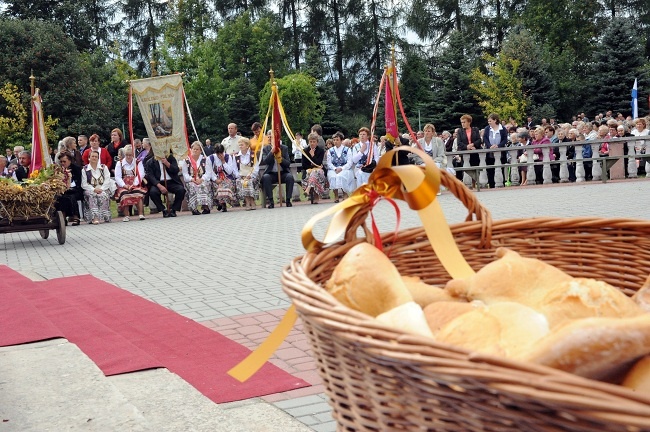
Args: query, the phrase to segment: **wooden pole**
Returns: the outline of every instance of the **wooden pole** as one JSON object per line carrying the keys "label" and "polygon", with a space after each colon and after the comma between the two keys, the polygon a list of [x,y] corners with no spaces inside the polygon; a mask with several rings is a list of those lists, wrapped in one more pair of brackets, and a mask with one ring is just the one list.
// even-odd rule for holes
{"label": "wooden pole", "polygon": [[[278,158],[276,156],[275,161],[277,166],[278,180],[278,194],[280,203],[279,204],[281,208],[283,204],[282,184],[281,175],[281,166],[279,161],[278,163]],[[274,110],[271,112],[272,116],[272,125],[271,132],[272,130],[271,143],[272,150],[275,142],[275,115]],[[272,68],[269,71],[270,74],[272,87],[271,86],[272,93],[277,85],[274,78],[274,72]],[[280,153],[280,161],[282,160],[281,149],[279,147]],[[273,103],[277,103],[277,95]],[[273,197],[271,197],[271,202],[273,201]],[[280,137],[277,137],[279,141]]]}
{"label": "wooden pole", "polygon": [[31,73],[29,79],[30,79],[30,83],[31,95],[33,97],[35,93],[35,78],[33,74],[33,70],[31,70]]}

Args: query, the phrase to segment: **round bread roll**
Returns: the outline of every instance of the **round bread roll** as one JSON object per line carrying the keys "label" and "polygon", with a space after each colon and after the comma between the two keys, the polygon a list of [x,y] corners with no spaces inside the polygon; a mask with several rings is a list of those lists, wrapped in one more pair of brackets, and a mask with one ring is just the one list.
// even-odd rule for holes
{"label": "round bread roll", "polygon": [[625,377],[622,383],[622,385],[639,392],[650,394],[650,356],[645,356],[635,364]]}
{"label": "round bread roll", "polygon": [[498,248],[496,254],[499,259],[485,266],[474,275],[465,279],[455,279],[448,282],[445,288],[451,296],[463,298],[469,301],[480,300],[487,304],[509,301],[530,305],[540,304],[550,288],[560,283],[572,280],[571,276],[560,270],[537,259],[521,257],[517,252],[504,248]]}
{"label": "round bread roll", "polygon": [[478,306],[474,303],[472,303],[453,301],[441,301],[431,303],[424,308],[424,314],[429,327],[434,336],[447,324],[462,314],[473,311]]}
{"label": "round bread roll", "polygon": [[429,337],[433,337],[426,320],[422,308],[416,303],[411,301],[394,308],[377,316],[376,319],[381,322],[404,332]]}
{"label": "round bread roll", "polygon": [[650,274],[644,284],[632,297],[632,298],[640,308],[641,307],[645,312],[650,312]]}
{"label": "round bread roll", "polygon": [[454,301],[455,299],[446,291],[439,287],[422,282],[420,278],[416,276],[402,276],[402,279],[406,287],[412,295],[414,301],[423,308],[432,303],[443,301]]}
{"label": "round bread roll", "polygon": [[360,311],[374,317],[413,300],[412,296],[405,286],[398,271],[391,261],[376,247],[367,243],[361,243],[351,248],[344,256],[335,268],[330,279],[326,284],[327,290],[343,304],[355,310]]}
{"label": "round bread roll", "polygon": [[549,330],[547,319],[544,315],[526,306],[512,302],[501,302],[482,307],[478,307],[471,311],[461,314],[446,325],[434,336],[437,341],[479,352],[492,355],[499,355],[507,357],[516,357],[531,350],[534,344],[548,334]]}
{"label": "round bread roll", "polygon": [[569,281],[562,282],[553,287],[549,291],[541,300],[539,304],[523,303],[547,315],[551,329],[572,320],[591,317],[631,317],[638,316],[644,313],[643,309],[636,304],[633,300],[614,287],[604,282],[591,279],[575,278]]}

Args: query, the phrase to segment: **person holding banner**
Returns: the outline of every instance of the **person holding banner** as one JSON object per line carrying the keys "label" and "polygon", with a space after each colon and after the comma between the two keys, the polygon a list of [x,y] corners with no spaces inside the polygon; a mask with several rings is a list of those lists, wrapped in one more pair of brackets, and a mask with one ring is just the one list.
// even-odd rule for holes
{"label": "person holding banner", "polygon": [[[209,214],[212,203],[211,189],[210,186],[211,175],[206,166],[207,158],[202,155],[202,146],[199,141],[195,141],[191,146],[190,156],[181,163],[181,168],[187,194],[188,207],[193,215]],[[202,212],[198,209],[202,206]]]}
{"label": "person holding banner", "polygon": [[[288,147],[282,143],[274,154],[271,145],[265,145],[262,152],[261,165],[267,166],[262,175],[262,186],[268,202],[267,208],[274,209],[273,192],[272,184],[277,184],[279,177],[281,182],[285,184],[285,201],[287,207],[292,207],[291,198],[295,181],[293,176],[290,171],[291,162],[289,156]],[[278,159],[276,164],[276,155]],[[278,163],[280,168],[278,171]]]}
{"label": "person holding banner", "polygon": [[239,143],[240,152],[236,156],[240,177],[237,181],[237,190],[240,199],[243,199],[246,210],[256,210],[255,200],[258,194],[259,182],[259,163],[256,164],[254,154],[251,148],[250,140],[246,138],[240,138]]}
{"label": "person holding banner", "polygon": [[95,225],[99,224],[100,219],[106,222],[111,222],[110,199],[112,195],[113,184],[108,167],[99,161],[99,153],[93,149],[89,156],[89,164],[84,167],[81,178],[84,197],[85,217],[87,222]]}
{"label": "person holding banner", "polygon": [[[358,132],[359,136],[358,151],[353,155],[352,160],[358,170],[356,173],[357,179],[357,187],[367,184],[370,176],[380,157],[380,150],[378,144],[371,144],[370,139],[370,130],[366,127],[361,127]],[[372,159],[368,161],[370,157]]]}
{"label": "person holding banner", "polygon": [[209,161],[206,168],[212,173],[213,187],[213,195],[218,211],[226,212],[228,203],[234,205],[237,200],[236,189],[236,181],[239,176],[236,159],[233,155],[225,153],[225,147],[221,144],[217,144],[214,149],[215,153],[209,157]]}
{"label": "person holding banner", "polygon": [[[174,157],[171,153],[166,157],[161,159],[151,158],[147,163],[145,167],[146,176],[145,177],[149,186],[149,196],[159,211],[162,211],[164,218],[177,216],[177,212],[181,210],[182,202],[185,196],[185,190],[179,177],[179,165]],[[161,197],[162,193],[166,195],[169,193],[174,194],[174,200],[169,211],[163,204]]]}
{"label": "person holding banner", "polygon": [[142,186],[142,179],[145,172],[143,164],[135,159],[134,154],[134,148],[130,145],[124,146],[124,159],[118,162],[115,169],[115,181],[117,185],[116,200],[124,215],[123,221],[128,223],[129,219],[127,206],[137,205],[139,220],[145,220],[143,202],[144,197],[147,192],[146,188]]}
{"label": "person holding banner", "polygon": [[304,173],[302,182],[305,189],[305,194],[309,196],[311,204],[317,204],[321,196],[327,192],[326,183],[326,178],[323,169],[323,162],[325,154],[325,150],[319,146],[319,135],[313,132],[308,135],[308,147],[306,151],[307,157],[303,158],[302,163],[302,168]]}

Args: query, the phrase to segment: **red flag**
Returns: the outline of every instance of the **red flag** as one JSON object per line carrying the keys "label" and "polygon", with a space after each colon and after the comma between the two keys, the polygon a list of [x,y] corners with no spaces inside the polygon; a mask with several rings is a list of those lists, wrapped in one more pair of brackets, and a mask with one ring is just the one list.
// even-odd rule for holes
{"label": "red flag", "polygon": [[397,124],[397,113],[395,101],[395,94],[394,87],[395,83],[394,74],[394,69],[391,65],[387,72],[387,84],[385,88],[385,118],[386,136],[392,143],[399,135]]}
{"label": "red flag", "polygon": [[30,168],[30,173],[48,166],[52,163],[49,157],[48,150],[47,139],[44,126],[44,118],[42,108],[42,100],[38,89],[37,88],[32,98],[32,127],[33,131],[32,136],[32,152]]}
{"label": "red flag", "polygon": [[278,101],[278,96],[277,89],[274,85],[273,92],[273,97],[272,126],[273,131],[272,134],[272,150],[275,155],[280,149],[281,126],[282,122]]}

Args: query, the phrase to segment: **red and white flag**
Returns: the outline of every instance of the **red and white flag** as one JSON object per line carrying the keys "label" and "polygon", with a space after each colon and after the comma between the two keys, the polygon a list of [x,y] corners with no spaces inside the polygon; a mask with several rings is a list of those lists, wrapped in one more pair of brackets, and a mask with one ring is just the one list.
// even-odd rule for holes
{"label": "red and white flag", "polygon": [[42,107],[42,101],[39,90],[37,88],[32,98],[32,124],[33,128],[32,139],[32,153],[31,158],[30,173],[32,173],[36,170],[40,170],[52,164],[52,162],[49,156],[47,138],[45,131],[44,117]]}

